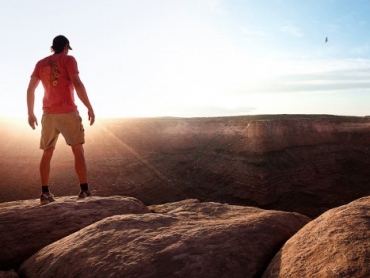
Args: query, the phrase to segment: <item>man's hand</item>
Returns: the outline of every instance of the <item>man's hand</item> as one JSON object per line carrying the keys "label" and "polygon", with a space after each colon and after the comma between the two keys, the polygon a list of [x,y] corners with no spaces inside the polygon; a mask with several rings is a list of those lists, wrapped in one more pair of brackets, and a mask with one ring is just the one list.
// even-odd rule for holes
{"label": "man's hand", "polygon": [[35,123],[37,127],[38,124],[37,119],[35,115],[33,114],[32,114],[28,116],[28,122],[32,129],[34,130],[35,128]]}
{"label": "man's hand", "polygon": [[88,120],[90,121],[90,125],[94,125],[93,124],[95,121],[95,117],[94,112],[91,108],[91,110],[88,110]]}
{"label": "man's hand", "polygon": [[35,129],[35,124],[38,125],[36,116],[34,114],[34,106],[35,94],[35,90],[38,85],[40,81],[39,79],[35,77],[31,77],[27,90],[27,100],[28,118],[28,122],[32,129]]}
{"label": "man's hand", "polygon": [[69,76],[75,88],[77,95],[81,101],[86,107],[88,110],[88,120],[90,121],[90,125],[92,125],[95,121],[95,117],[93,109],[91,105],[85,88],[79,76],[79,74],[78,74],[69,75]]}

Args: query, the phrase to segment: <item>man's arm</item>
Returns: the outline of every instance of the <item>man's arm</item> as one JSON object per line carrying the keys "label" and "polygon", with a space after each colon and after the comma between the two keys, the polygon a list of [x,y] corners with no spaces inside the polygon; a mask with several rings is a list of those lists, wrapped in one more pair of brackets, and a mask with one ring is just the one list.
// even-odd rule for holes
{"label": "man's arm", "polygon": [[27,98],[28,118],[28,122],[32,129],[35,129],[35,124],[38,125],[36,116],[34,114],[34,105],[35,95],[35,91],[40,81],[39,79],[35,77],[31,77],[28,87],[27,92]]}
{"label": "man's arm", "polygon": [[88,110],[88,118],[90,122],[90,126],[91,125],[94,123],[95,119],[94,111],[91,104],[90,103],[86,90],[78,74],[74,74],[69,76],[71,80],[74,85],[76,92],[79,98],[86,107]]}

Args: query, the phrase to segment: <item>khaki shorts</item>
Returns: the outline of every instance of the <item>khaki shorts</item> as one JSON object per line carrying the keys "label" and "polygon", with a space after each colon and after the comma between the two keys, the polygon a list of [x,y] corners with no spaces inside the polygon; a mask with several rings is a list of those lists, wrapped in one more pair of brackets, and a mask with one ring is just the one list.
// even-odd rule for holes
{"label": "khaki shorts", "polygon": [[84,129],[82,123],[82,119],[79,115],[78,110],[73,112],[64,114],[43,114],[41,122],[42,123],[42,127],[40,145],[40,149],[45,150],[51,148],[55,148],[59,134],[61,133],[65,139],[66,143],[71,146],[85,143],[84,136]]}

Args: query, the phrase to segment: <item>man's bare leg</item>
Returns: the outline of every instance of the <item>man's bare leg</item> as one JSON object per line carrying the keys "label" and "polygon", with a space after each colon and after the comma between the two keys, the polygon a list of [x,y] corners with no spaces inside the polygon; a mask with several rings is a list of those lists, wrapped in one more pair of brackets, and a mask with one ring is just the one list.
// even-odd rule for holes
{"label": "man's bare leg", "polygon": [[40,163],[40,170],[41,184],[44,185],[48,185],[49,181],[50,171],[50,165],[53,154],[54,148],[50,148],[46,150],[44,150]]}
{"label": "man's bare leg", "polygon": [[91,196],[91,194],[88,187],[87,178],[87,170],[85,158],[84,153],[84,149],[82,144],[80,144],[72,146],[72,150],[75,158],[75,169],[78,176],[80,182],[80,186],[81,190],[78,196],[79,199]]}
{"label": "man's bare leg", "polygon": [[87,170],[85,158],[83,145],[82,144],[78,144],[78,145],[71,146],[73,154],[74,154],[75,162],[75,170],[79,180],[80,184],[84,184],[87,183]]}
{"label": "man's bare leg", "polygon": [[42,186],[42,193],[40,197],[40,201],[41,205],[44,205],[49,203],[55,201],[52,194],[50,193],[48,185],[50,173],[50,165],[53,154],[54,149],[53,147],[46,150],[44,150],[40,163],[40,174]]}

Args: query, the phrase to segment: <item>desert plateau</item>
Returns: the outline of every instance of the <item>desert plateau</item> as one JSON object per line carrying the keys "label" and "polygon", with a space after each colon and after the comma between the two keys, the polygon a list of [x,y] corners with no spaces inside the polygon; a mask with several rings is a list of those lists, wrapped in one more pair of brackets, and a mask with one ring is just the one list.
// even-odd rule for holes
{"label": "desert plateau", "polygon": [[41,127],[34,131],[24,122],[0,119],[2,134],[0,141],[0,277],[293,277],[370,277],[370,117],[320,115],[257,115],[246,116],[198,118],[170,118],[100,119],[91,127],[84,123],[86,139],[85,149],[92,197],[82,201],[75,200],[79,190],[71,150],[60,136],[52,162],[50,188],[57,201],[41,207],[38,200],[40,192],[38,168],[41,152],[38,148]]}

